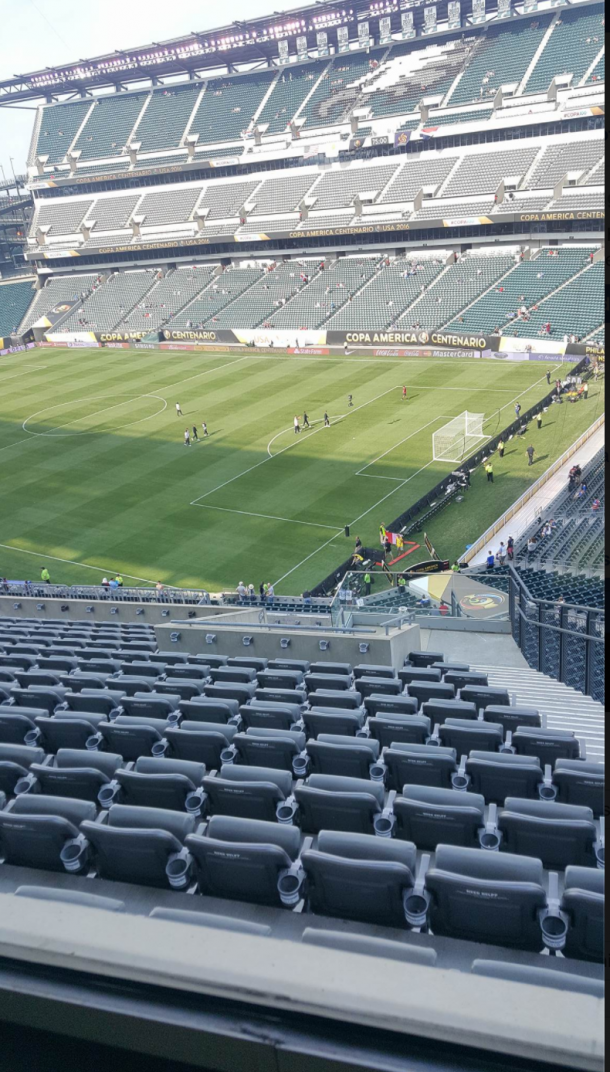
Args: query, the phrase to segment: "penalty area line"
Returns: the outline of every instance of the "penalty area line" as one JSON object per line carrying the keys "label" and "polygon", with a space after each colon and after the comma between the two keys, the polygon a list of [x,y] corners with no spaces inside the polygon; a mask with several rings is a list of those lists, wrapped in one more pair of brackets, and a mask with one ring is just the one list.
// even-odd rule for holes
{"label": "penalty area line", "polygon": [[[40,553],[6,544],[0,542],[0,547],[12,551],[47,560],[65,563],[85,569],[94,570],[101,574],[113,573],[114,567],[111,569],[107,567],[98,567],[83,563],[78,561],[51,555]],[[121,570],[122,576],[148,584],[153,585],[157,583],[156,581],[125,573]]]}
{"label": "penalty area line", "polygon": [[223,508],[201,503],[194,503],[201,508],[245,516],[274,520],[294,524],[304,525],[310,527],[326,529],[337,533],[342,531],[342,528],[338,526],[331,526],[282,517],[228,508]]}

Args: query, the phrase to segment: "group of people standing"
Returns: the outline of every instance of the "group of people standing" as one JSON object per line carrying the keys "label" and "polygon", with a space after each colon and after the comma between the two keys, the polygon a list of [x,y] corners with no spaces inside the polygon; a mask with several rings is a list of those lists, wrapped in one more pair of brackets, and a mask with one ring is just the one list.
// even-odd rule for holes
{"label": "group of people standing", "polygon": [[[256,591],[253,584],[245,585],[243,581],[240,581],[236,590],[240,604],[251,603],[257,603],[257,598]],[[273,583],[263,582],[259,585],[258,598],[258,602],[271,606],[273,605],[275,596],[274,587]]]}

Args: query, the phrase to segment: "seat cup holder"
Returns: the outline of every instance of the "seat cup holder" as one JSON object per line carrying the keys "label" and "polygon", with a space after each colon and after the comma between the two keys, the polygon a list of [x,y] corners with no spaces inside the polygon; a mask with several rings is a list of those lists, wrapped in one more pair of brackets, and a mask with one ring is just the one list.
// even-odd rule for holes
{"label": "seat cup holder", "polygon": [[301,890],[304,880],[304,874],[296,871],[288,870],[280,874],[277,885],[278,892],[282,905],[292,908],[299,902],[301,894]]}
{"label": "seat cup holder", "polygon": [[17,781],[14,788],[15,795],[19,796],[33,792],[33,784],[34,780],[32,775],[26,775],[20,777]]}
{"label": "seat cup holder", "polygon": [[201,789],[187,793],[185,800],[185,810],[188,814],[196,816],[201,815],[203,805],[206,795]]}
{"label": "seat cup holder", "polygon": [[597,868],[603,870],[605,869],[605,850],[604,846],[599,846],[595,849],[595,853],[597,864]]}
{"label": "seat cup holder", "polygon": [[98,793],[97,799],[100,805],[103,809],[108,809],[114,802],[118,790],[118,786],[109,784],[101,787]]}
{"label": "seat cup holder", "polygon": [[233,765],[235,761],[236,751],[233,746],[222,749],[220,754],[220,758],[221,764],[226,765]]}
{"label": "seat cup holder", "polygon": [[368,739],[370,735],[367,729],[364,727],[356,731],[355,738],[364,738]]}
{"label": "seat cup holder", "polygon": [[393,817],[384,815],[376,815],[373,820],[373,824],[375,836],[391,839],[394,825]]}
{"label": "seat cup holder", "polygon": [[540,924],[545,946],[551,950],[560,950],[564,947],[568,927],[566,921],[560,914],[554,914],[548,913],[542,916]]}
{"label": "seat cup holder", "polygon": [[504,744],[499,748],[499,754],[515,754],[516,751],[514,747]]}
{"label": "seat cup holder", "polygon": [[403,894],[403,905],[406,921],[413,927],[421,927],[425,926],[427,920],[428,902],[425,896],[408,891]]}
{"label": "seat cup holder", "polygon": [[306,777],[308,768],[308,756],[298,755],[293,758],[292,763],[293,774],[297,778]]}
{"label": "seat cup holder", "polygon": [[453,790],[460,792],[467,792],[470,782],[470,775],[452,774],[451,781]]}
{"label": "seat cup holder", "polygon": [[33,746],[37,745],[41,735],[41,731],[38,727],[27,732],[24,739],[24,744],[28,746]]}
{"label": "seat cup holder", "polygon": [[370,779],[374,782],[383,782],[385,777],[386,767],[384,763],[372,763],[369,768]]}
{"label": "seat cup holder", "polygon": [[277,823],[285,825],[293,825],[297,808],[296,804],[291,804],[287,802],[282,802],[277,805],[276,812]]}
{"label": "seat cup holder", "polygon": [[168,713],[166,721],[167,721],[168,725],[173,727],[178,724],[181,716],[179,711],[172,711]]}
{"label": "seat cup holder", "polygon": [[167,741],[163,740],[153,742],[151,750],[151,755],[156,758],[162,758],[165,756],[168,746]]}
{"label": "seat cup holder", "polygon": [[88,843],[83,836],[65,842],[60,854],[60,859],[67,873],[78,873],[83,871],[86,865],[88,857]]}
{"label": "seat cup holder", "polygon": [[100,733],[97,733],[88,737],[85,743],[86,750],[93,751],[98,751],[102,738]]}
{"label": "seat cup holder", "polygon": [[487,851],[498,852],[500,845],[500,836],[496,833],[486,831],[479,835],[479,840],[480,848]]}
{"label": "seat cup holder", "polygon": [[555,801],[557,796],[557,789],[553,785],[543,784],[539,786],[539,799],[543,801]]}
{"label": "seat cup holder", "polygon": [[184,889],[188,884],[191,865],[190,855],[185,851],[170,856],[166,866],[166,874],[170,887],[174,889]]}

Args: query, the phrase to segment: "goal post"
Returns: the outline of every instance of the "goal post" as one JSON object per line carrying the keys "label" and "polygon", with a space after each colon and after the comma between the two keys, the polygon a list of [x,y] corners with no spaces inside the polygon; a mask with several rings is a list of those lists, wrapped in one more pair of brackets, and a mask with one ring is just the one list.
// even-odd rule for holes
{"label": "goal post", "polygon": [[460,462],[478,447],[480,441],[488,438],[483,431],[484,414],[465,411],[458,416],[454,418],[432,435],[433,460],[454,463]]}

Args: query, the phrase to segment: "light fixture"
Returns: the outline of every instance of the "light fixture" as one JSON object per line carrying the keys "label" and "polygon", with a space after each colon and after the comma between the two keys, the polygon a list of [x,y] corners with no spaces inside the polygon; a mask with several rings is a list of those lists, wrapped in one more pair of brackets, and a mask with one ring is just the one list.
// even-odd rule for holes
{"label": "light fixture", "polygon": [[251,636],[243,636],[242,641],[243,646],[247,647],[253,644],[253,637]]}
{"label": "light fixture", "polygon": [[112,607],[110,610],[111,615],[117,615],[119,611],[119,608],[117,607]]}
{"label": "light fixture", "polygon": [[291,640],[290,638],[285,637],[280,639],[280,646],[282,649],[286,649],[290,646]]}
{"label": "light fixture", "polygon": [[214,644],[216,641],[216,634],[208,633],[207,633],[205,637],[205,640],[206,644]]}
{"label": "light fixture", "polygon": [[161,617],[164,618],[169,617],[169,610],[166,609],[161,611]]}
{"label": "light fixture", "polygon": [[86,608],[86,613],[93,613],[95,612],[95,608],[92,606],[90,606]]}
{"label": "light fixture", "polygon": [[364,654],[368,653],[370,645],[366,642],[363,642],[359,643],[359,650],[360,654]]}
{"label": "light fixture", "polygon": [[39,611],[41,611],[45,609],[45,604],[43,603],[37,603],[36,605],[36,609]]}
{"label": "light fixture", "polygon": [[136,609],[136,616],[141,616],[145,614],[144,608],[140,608]]}
{"label": "light fixture", "polygon": [[175,643],[177,643],[181,638],[181,632],[177,631],[172,631],[170,634],[170,642]]}
{"label": "light fixture", "polygon": [[21,609],[22,605],[21,603],[14,603],[13,605],[13,609],[17,610]]}
{"label": "light fixture", "polygon": [[329,649],[330,645],[330,641],[325,639],[319,641],[319,650],[322,651],[326,651]]}

